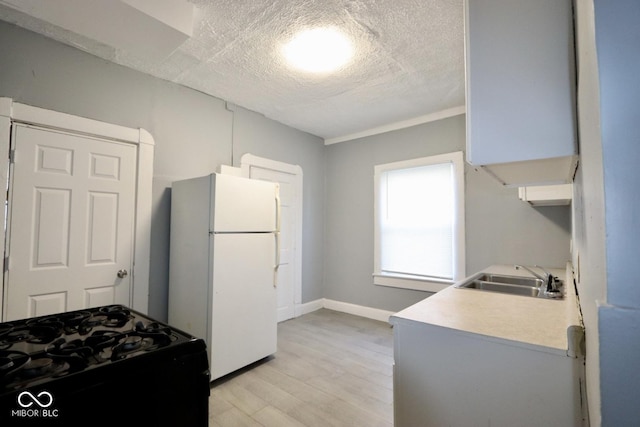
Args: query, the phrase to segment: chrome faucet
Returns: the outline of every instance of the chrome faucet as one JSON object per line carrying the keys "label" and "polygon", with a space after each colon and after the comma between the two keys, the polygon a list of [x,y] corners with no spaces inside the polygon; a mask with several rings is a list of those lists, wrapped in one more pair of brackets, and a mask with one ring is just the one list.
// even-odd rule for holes
{"label": "chrome faucet", "polygon": [[[550,275],[550,274],[543,269],[541,270],[545,271],[546,277],[544,277],[540,275],[526,266],[520,265],[514,265],[517,270],[522,268],[526,270],[532,274],[532,275],[541,280],[545,283],[548,283],[548,279]],[[538,267],[537,265],[534,267]]]}
{"label": "chrome faucet", "polygon": [[536,265],[534,266],[540,269],[545,273],[547,278],[551,277],[556,278],[552,274],[543,267],[538,265]]}
{"label": "chrome faucet", "polygon": [[549,294],[552,295],[557,294],[561,294],[558,288],[561,283],[559,279],[542,267],[536,264],[535,267],[541,269],[545,273],[544,277],[529,268],[525,266],[519,265],[515,265],[515,269],[524,269],[531,273],[532,275],[541,280],[546,284],[546,290],[545,294]]}

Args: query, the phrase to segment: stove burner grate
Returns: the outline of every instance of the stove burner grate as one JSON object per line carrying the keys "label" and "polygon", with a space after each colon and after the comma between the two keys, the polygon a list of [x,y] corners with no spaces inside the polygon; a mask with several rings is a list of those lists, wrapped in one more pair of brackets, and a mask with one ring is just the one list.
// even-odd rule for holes
{"label": "stove burner grate", "polygon": [[103,365],[142,355],[170,345],[174,342],[184,338],[169,326],[145,317],[122,306],[115,305],[99,308],[95,308],[51,315],[0,324],[0,387],[10,387],[14,389],[26,388],[51,378],[71,376],[83,370],[97,368]]}
{"label": "stove burner grate", "polygon": [[112,328],[120,328],[125,326],[129,320],[133,318],[130,311],[122,306],[101,307],[97,312],[90,314],[90,317],[82,321],[78,328],[78,332],[83,335],[88,333],[98,326],[102,326]]}
{"label": "stove burner grate", "polygon": [[135,329],[119,340],[118,344],[112,348],[111,360],[113,361],[125,358],[128,355],[137,352],[154,350],[158,348],[166,346],[172,342],[173,338],[170,328],[163,326],[156,322],[153,322],[145,326],[140,320],[135,324]]}
{"label": "stove burner grate", "polygon": [[29,323],[19,326],[15,326],[5,329],[0,336],[0,347],[4,347],[9,348],[11,344],[24,341],[29,343],[38,344],[46,344],[52,341],[56,338],[62,335],[62,324],[57,323],[30,324]]}
{"label": "stove burner grate", "polygon": [[58,360],[48,357],[43,357],[31,360],[22,367],[21,375],[27,380],[31,380],[46,377],[57,377],[65,374],[70,371],[70,366],[65,360]]}
{"label": "stove burner grate", "polygon": [[26,365],[31,359],[29,355],[23,352],[10,350],[0,350],[0,383],[10,379]]}
{"label": "stove burner grate", "polygon": [[3,337],[13,329],[13,325],[9,323],[3,323],[5,324],[0,324],[0,341],[1,341]]}

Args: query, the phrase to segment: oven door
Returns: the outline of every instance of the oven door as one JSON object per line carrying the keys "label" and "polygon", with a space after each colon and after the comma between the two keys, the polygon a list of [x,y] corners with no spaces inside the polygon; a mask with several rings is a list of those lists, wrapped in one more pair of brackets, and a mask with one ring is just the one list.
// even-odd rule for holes
{"label": "oven door", "polygon": [[4,391],[0,395],[0,425],[5,426],[138,426],[173,425],[208,426],[208,404],[210,389],[207,352],[204,340],[194,339],[187,342],[152,351],[147,354],[94,367],[32,385],[25,389]]}

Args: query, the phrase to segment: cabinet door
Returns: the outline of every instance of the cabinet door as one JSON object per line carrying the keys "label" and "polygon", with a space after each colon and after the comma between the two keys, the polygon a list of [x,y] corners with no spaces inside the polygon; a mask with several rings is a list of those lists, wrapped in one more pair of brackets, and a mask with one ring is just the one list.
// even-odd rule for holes
{"label": "cabinet door", "polygon": [[484,336],[411,321],[395,321],[394,326],[394,427],[486,426],[553,427],[581,426],[583,417],[580,405],[580,385],[575,376],[583,361],[533,345],[490,339]]}
{"label": "cabinet door", "polygon": [[571,0],[465,0],[465,10],[467,93],[467,160],[474,165],[486,165],[570,156],[576,153],[573,21]]}

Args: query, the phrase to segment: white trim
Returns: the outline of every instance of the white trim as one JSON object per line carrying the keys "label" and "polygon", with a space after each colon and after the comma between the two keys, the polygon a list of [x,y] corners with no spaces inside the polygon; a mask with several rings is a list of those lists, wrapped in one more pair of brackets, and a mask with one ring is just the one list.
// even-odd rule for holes
{"label": "white trim", "polygon": [[[143,129],[135,129],[18,103],[13,102],[11,98],[0,98],[0,155],[8,157],[10,136],[8,127],[11,121],[28,124],[111,140],[137,144],[136,206],[133,263],[134,267],[131,282],[131,303],[132,308],[143,313],[148,313],[150,254],[150,238],[151,234],[153,162],[155,142],[151,134]],[[0,162],[0,180],[8,178],[7,162]],[[0,242],[4,248],[5,235],[3,232]],[[0,307],[3,307],[3,295],[0,295]],[[11,120],[1,120],[7,117]],[[4,220],[4,208],[2,215]]]}
{"label": "white trim", "polygon": [[318,310],[324,308],[324,299],[318,299],[313,301],[297,305],[296,308],[296,317],[298,317]]}
{"label": "white trim", "polygon": [[384,322],[389,322],[389,317],[396,313],[395,312],[379,309],[354,304],[322,298],[306,303],[299,305],[300,315],[307,314],[320,309],[324,308],[349,314]]}
{"label": "white trim", "polygon": [[395,312],[348,303],[328,299],[324,299],[324,308],[337,311],[384,322],[388,322],[390,317]]}
{"label": "white trim", "polygon": [[[103,122],[95,120],[18,103],[13,103],[12,112],[12,120],[17,122],[36,125],[41,127],[71,131],[74,133],[126,142],[135,143],[137,144],[141,142],[141,130]],[[144,138],[148,139],[151,135],[145,131]]]}
{"label": "white trim", "polygon": [[144,313],[148,313],[149,302],[151,238],[152,208],[153,165],[155,142],[150,133],[143,129],[139,129],[140,137],[138,147],[137,186],[134,254],[134,271],[132,287],[132,308]]}
{"label": "white trim", "polygon": [[373,274],[375,285],[398,288],[415,290],[435,293],[445,289],[454,283],[456,281],[429,279],[423,279],[404,277],[393,276],[384,274]]}
{"label": "white trim", "polygon": [[241,156],[241,168],[246,171],[251,166],[256,166],[267,169],[271,169],[271,170],[289,173],[293,175],[302,175],[303,173],[301,166],[261,157],[248,153]]}
{"label": "white trim", "polygon": [[[0,181],[5,187],[8,180],[9,165],[6,160],[9,156],[10,150],[11,117],[12,101],[10,98],[0,98],[0,155],[4,159],[0,163]],[[4,318],[3,312],[4,304],[4,285],[0,289],[0,320]],[[2,251],[2,257],[4,257],[6,233],[0,233],[0,247]],[[6,224],[6,211],[3,207],[0,214],[2,224]],[[6,203],[7,194],[4,190],[4,199]],[[4,259],[2,259],[2,265],[4,268]]]}
{"label": "white trim", "polygon": [[[462,151],[455,152],[377,165],[374,168],[374,284],[378,285],[433,292],[440,291],[450,284],[465,277],[466,250],[465,245],[465,198],[464,175],[464,155]],[[380,240],[379,220],[380,186],[379,181],[381,173],[386,171],[442,163],[450,163],[454,165],[454,185],[456,189],[455,199],[456,207],[456,214],[454,230],[455,248],[455,254],[453,277],[451,281],[427,278],[421,279],[398,275],[392,275],[381,272],[381,265],[379,244]],[[447,284],[443,288],[442,283]]]}
{"label": "white trim", "polygon": [[346,135],[324,139],[324,144],[329,145],[384,133],[392,131],[406,128],[455,116],[465,114],[466,112],[466,107],[462,105],[437,112],[416,117],[411,119],[400,121],[358,132]]}
{"label": "white trim", "polygon": [[12,99],[13,98],[2,97],[0,97],[0,116],[4,117],[11,118],[12,104],[13,106]]}
{"label": "white trim", "polygon": [[299,316],[299,308],[302,298],[302,241],[304,212],[303,211],[303,171],[301,166],[260,157],[247,153],[242,156],[240,161],[244,176],[250,177],[250,167],[257,167],[290,174],[295,177],[295,184],[298,195],[295,208],[299,218],[297,230],[295,231],[296,237],[295,265],[294,278],[294,316]]}

